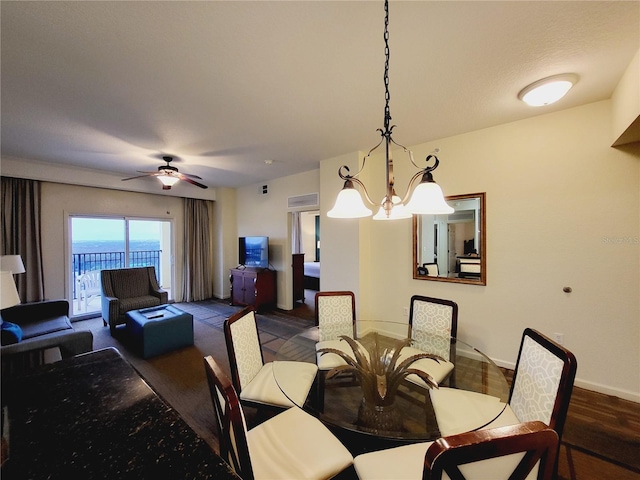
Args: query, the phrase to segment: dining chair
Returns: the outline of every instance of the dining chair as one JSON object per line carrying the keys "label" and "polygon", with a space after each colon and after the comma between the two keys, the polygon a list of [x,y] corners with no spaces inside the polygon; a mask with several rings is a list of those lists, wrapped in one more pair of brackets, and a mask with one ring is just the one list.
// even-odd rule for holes
{"label": "dining chair", "polygon": [[436,276],[436,278],[439,274],[439,268],[437,263],[424,263],[423,266],[426,270],[428,276]]}
{"label": "dining chair", "polygon": [[574,354],[538,331],[527,327],[523,333],[509,396],[508,405],[520,422],[538,420],[545,423],[556,432],[561,441],[577,368],[577,361]]}
{"label": "dining chair", "polygon": [[247,430],[245,418],[236,391],[231,382],[211,356],[206,356],[204,360],[205,369],[216,419],[221,456],[243,480],[306,479],[329,479],[352,465],[353,457],[337,438],[316,418],[294,406],[263,422],[250,430]]}
{"label": "dining chair", "polygon": [[[340,339],[341,334],[355,339],[356,334],[355,327],[356,318],[355,295],[350,291],[327,291],[315,293],[315,324],[318,328],[319,340],[316,345],[316,351],[322,348],[333,348],[353,356],[353,352],[347,342]],[[337,355],[330,353],[321,354],[317,353],[317,367],[322,371],[326,371],[347,363]]]}
{"label": "dining chair", "polygon": [[542,422],[535,421],[496,428],[480,430],[444,437],[432,442],[413,444],[359,455],[354,458],[354,467],[360,480],[441,480],[444,472],[452,480],[492,479],[507,478],[511,480],[550,480],[553,475],[553,468],[556,458],[558,442],[557,433]]}
{"label": "dining chair", "polygon": [[[411,301],[409,319],[409,336],[412,341],[411,346],[404,347],[399,358],[399,362],[413,355],[425,352],[438,355],[446,360],[437,361],[430,359],[422,359],[413,363],[412,367],[428,373],[438,385],[450,376],[454,370],[455,352],[455,338],[457,334],[457,325],[458,305],[453,301],[417,295],[413,295]],[[427,388],[426,383],[416,375],[410,375],[405,378],[416,385]]]}
{"label": "dining chair", "polygon": [[273,370],[274,366],[272,361],[265,364],[260,342],[254,307],[247,306],[226,319],[224,323],[224,332],[233,383],[241,401],[245,405],[259,408],[263,407],[288,408],[294,405],[303,406],[306,400],[316,377],[317,369],[316,364],[305,362],[279,362],[278,368],[288,371],[286,376],[291,382],[287,389],[287,396],[282,392],[275,379]]}

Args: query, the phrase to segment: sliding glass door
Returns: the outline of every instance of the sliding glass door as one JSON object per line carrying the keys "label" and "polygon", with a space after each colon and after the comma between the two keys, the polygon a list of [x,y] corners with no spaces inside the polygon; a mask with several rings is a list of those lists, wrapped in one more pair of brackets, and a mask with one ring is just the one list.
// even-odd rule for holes
{"label": "sliding glass door", "polygon": [[164,220],[118,217],[70,216],[69,233],[71,258],[70,259],[70,287],[72,307],[71,316],[83,316],[100,312],[101,305],[100,270],[117,268],[154,266],[160,286],[169,292],[169,298],[172,299],[171,290],[173,282],[172,275],[172,245],[171,222]]}

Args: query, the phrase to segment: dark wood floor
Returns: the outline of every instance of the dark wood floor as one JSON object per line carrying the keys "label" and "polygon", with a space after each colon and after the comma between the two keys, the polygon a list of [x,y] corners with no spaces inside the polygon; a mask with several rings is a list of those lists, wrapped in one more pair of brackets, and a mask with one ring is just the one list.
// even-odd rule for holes
{"label": "dark wood floor", "polygon": [[[640,480],[640,404],[574,386],[560,452],[558,472],[560,480]],[[305,318],[313,318],[315,291],[305,290],[305,302],[298,302],[291,314]],[[512,371],[504,369],[506,378],[511,381]]]}

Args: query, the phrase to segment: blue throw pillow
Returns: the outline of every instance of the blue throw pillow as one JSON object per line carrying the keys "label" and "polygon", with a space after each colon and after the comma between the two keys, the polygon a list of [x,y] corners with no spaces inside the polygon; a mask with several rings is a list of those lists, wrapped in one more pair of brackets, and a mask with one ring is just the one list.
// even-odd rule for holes
{"label": "blue throw pillow", "polygon": [[18,343],[22,340],[22,330],[19,325],[5,321],[3,321],[1,325],[1,339],[0,341],[1,345],[8,345]]}

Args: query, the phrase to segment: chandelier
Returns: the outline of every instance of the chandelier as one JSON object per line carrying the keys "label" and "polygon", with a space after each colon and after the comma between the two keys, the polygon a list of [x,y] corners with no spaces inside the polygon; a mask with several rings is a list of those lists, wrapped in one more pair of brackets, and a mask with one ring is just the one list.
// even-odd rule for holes
{"label": "chandelier", "polygon": [[[385,18],[384,31],[385,53],[384,81],[385,91],[384,128],[376,130],[381,134],[381,141],[364,156],[360,170],[351,176],[348,166],[344,165],[339,168],[338,174],[344,181],[343,189],[339,193],[334,206],[326,215],[333,218],[360,218],[370,216],[373,212],[364,203],[361,195],[355,187],[356,183],[360,187],[368,203],[379,209],[373,220],[390,220],[406,218],[411,218],[413,214],[444,214],[453,213],[454,209],[446,203],[441,189],[433,178],[432,171],[438,167],[440,161],[435,154],[438,150],[427,156],[425,160],[427,164],[433,160],[433,165],[422,168],[415,163],[412,152],[392,138],[392,132],[395,125],[390,125],[391,118],[389,104],[390,99],[389,86],[389,42],[388,23],[389,19],[388,0],[384,0]],[[374,202],[371,198],[363,182],[356,177],[364,170],[366,160],[384,141],[386,160],[386,194],[380,203]],[[400,198],[395,191],[394,184],[393,161],[391,149],[392,145],[399,147],[408,155],[411,162],[419,170],[410,180],[404,198]],[[421,176],[421,181],[411,193],[413,186]]]}

